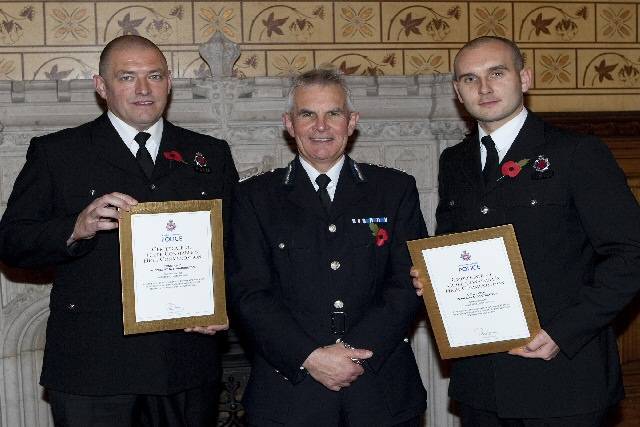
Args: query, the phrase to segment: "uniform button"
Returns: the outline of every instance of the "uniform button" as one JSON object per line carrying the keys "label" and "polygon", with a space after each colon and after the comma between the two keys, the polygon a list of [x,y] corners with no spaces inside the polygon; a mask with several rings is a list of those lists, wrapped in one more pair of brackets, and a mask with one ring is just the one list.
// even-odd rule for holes
{"label": "uniform button", "polygon": [[90,191],[90,195],[93,196],[94,196],[96,191],[94,190],[96,189],[91,189]]}
{"label": "uniform button", "polygon": [[448,206],[453,206],[455,205],[455,201],[454,200],[450,200],[448,204],[450,205]]}
{"label": "uniform button", "polygon": [[334,270],[334,271],[339,269],[340,267],[340,262],[338,261],[332,261],[330,265],[331,269]]}
{"label": "uniform button", "polygon": [[328,227],[329,232],[334,233],[336,232],[337,228],[335,224],[330,224]]}
{"label": "uniform button", "polygon": [[156,189],[156,185],[154,184],[152,184],[149,186],[150,190],[154,190]]}
{"label": "uniform button", "polygon": [[201,194],[202,196],[206,196],[208,194],[204,191],[202,191]]}
{"label": "uniform button", "polygon": [[282,250],[283,249],[286,247],[285,243],[281,242],[278,244],[278,248]]}
{"label": "uniform button", "polygon": [[483,215],[485,215],[489,212],[489,208],[487,206],[483,206],[480,211]]}
{"label": "uniform button", "polygon": [[406,338],[406,337],[402,340],[406,343],[410,342],[409,341],[409,338]]}
{"label": "uniform button", "polygon": [[343,301],[339,300],[335,300],[333,304],[334,308],[338,309],[342,309],[344,306],[344,305]]}
{"label": "uniform button", "polygon": [[532,199],[530,202],[531,206],[535,206],[538,203],[536,199]]}
{"label": "uniform button", "polygon": [[67,307],[69,311],[75,311],[76,309],[76,305],[74,304],[68,304]]}

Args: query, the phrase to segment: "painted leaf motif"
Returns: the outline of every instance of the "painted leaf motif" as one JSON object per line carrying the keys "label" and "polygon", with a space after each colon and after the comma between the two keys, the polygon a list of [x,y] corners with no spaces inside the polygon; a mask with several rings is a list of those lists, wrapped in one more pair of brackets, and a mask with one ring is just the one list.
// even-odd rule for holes
{"label": "painted leaf motif", "polygon": [[606,65],[606,63],[604,59],[600,62],[600,64],[596,66],[595,65],[595,70],[598,74],[598,76],[599,82],[603,82],[604,78],[605,79],[612,81],[614,79],[613,78],[610,73],[616,68],[618,64]]}
{"label": "painted leaf motif", "polygon": [[285,35],[280,27],[285,24],[288,19],[288,17],[277,19],[276,20],[274,16],[274,12],[271,12],[267,19],[268,20],[262,20],[262,24],[263,23],[267,29],[267,37],[271,37],[273,33],[280,35]]}
{"label": "painted leaf motif", "polygon": [[207,7],[200,9],[199,15],[202,19],[206,21],[210,21],[214,20],[217,16],[217,14],[211,9]]}
{"label": "painted leaf motif", "polygon": [[425,63],[425,62],[422,57],[418,56],[412,56],[411,59],[414,64],[419,67],[422,67]]}
{"label": "painted leaf motif", "polygon": [[546,34],[550,34],[548,27],[555,19],[554,17],[547,19],[543,19],[541,12],[535,19],[531,21],[531,23],[535,29],[536,36],[538,36],[542,33]]}
{"label": "painted leaf motif", "polygon": [[68,17],[68,15],[66,11],[61,9],[53,9],[52,11],[52,15],[57,21],[62,23],[66,21]]}
{"label": "painted leaf motif", "polygon": [[344,18],[350,21],[354,19],[356,15],[355,12],[352,8],[348,7],[344,7],[341,9],[342,15],[343,13]]}
{"label": "painted leaf motif", "polygon": [[542,73],[541,80],[543,83],[547,83],[551,82],[554,78],[554,74],[551,72],[547,70]]}
{"label": "painted leaf motif", "polygon": [[561,55],[558,60],[558,66],[563,67],[567,65],[570,61],[570,59],[569,55]]}
{"label": "painted leaf motif", "polygon": [[363,20],[368,21],[372,17],[374,13],[373,8],[369,7],[365,8],[362,8],[359,14],[359,15]]}
{"label": "painted leaf motif", "polygon": [[396,62],[396,57],[395,53],[391,53],[391,54],[386,55],[382,62],[386,64],[388,64],[392,66],[390,67],[395,67],[397,60]]}
{"label": "painted leaf motif", "polygon": [[78,8],[73,11],[71,17],[76,23],[80,23],[87,19],[88,18],[88,14],[87,9],[82,8]]}
{"label": "painted leaf motif", "polygon": [[547,68],[553,67],[554,62],[552,58],[548,56],[544,55],[541,57],[541,61],[544,66],[549,67]]}
{"label": "painted leaf motif", "polygon": [[353,74],[359,70],[360,66],[361,65],[356,65],[351,67],[347,67],[346,62],[347,61],[342,61],[339,67],[339,71],[343,74],[345,75],[349,75]]}
{"label": "painted leaf motif", "polygon": [[434,58],[433,56],[429,62],[432,67],[438,67],[442,62],[442,56],[438,55],[434,56]]}
{"label": "painted leaf motif", "polygon": [[146,18],[145,17],[138,19],[131,19],[130,13],[127,13],[120,22],[118,20],[118,25],[123,29],[123,35],[140,35],[136,28],[142,24]]}
{"label": "painted leaf motif", "polygon": [[484,21],[489,19],[489,15],[490,16],[487,10],[483,8],[477,8],[475,12],[477,16],[479,19]]}
{"label": "painted leaf motif", "polygon": [[364,36],[370,37],[373,36],[373,33],[369,24],[365,24],[359,29],[360,33]]}
{"label": "painted leaf motif", "polygon": [[343,37],[350,37],[354,34],[356,30],[354,25],[352,24],[347,24],[343,30]]}
{"label": "painted leaf motif", "polygon": [[606,20],[610,21],[614,20],[614,16],[611,10],[609,9],[604,9],[603,11],[602,9],[602,14]]}
{"label": "painted leaf motif", "polygon": [[420,29],[418,27],[425,21],[426,17],[419,18],[413,19],[411,13],[408,13],[404,20],[400,18],[400,22],[403,27],[405,32],[405,36],[409,36],[412,33],[416,34],[421,35]]}
{"label": "painted leaf motif", "polygon": [[292,62],[292,67],[296,68],[296,69],[300,70],[306,66],[307,64],[307,58],[304,56],[295,56]]}
{"label": "painted leaf motif", "polygon": [[558,74],[558,78],[561,82],[565,83],[569,83],[570,81],[570,79],[569,74],[563,71]]}

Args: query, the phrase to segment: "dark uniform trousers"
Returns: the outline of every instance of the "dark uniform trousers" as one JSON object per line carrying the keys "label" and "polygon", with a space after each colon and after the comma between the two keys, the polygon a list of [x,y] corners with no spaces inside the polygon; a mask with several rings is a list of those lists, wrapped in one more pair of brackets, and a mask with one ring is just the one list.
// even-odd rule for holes
{"label": "dark uniform trousers", "polygon": [[152,395],[87,396],[70,394],[49,389],[47,391],[55,426],[60,427],[173,427],[177,426],[200,427],[214,427],[216,422],[218,393],[216,386],[194,388],[183,392],[164,396]]}

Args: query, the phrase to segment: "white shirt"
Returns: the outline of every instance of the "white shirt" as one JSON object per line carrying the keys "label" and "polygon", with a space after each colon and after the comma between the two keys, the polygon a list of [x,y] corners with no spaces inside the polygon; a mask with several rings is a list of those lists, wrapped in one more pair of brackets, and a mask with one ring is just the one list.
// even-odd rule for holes
{"label": "white shirt", "polygon": [[[337,161],[335,165],[328,170],[325,174],[331,179],[327,187],[327,190],[330,197],[331,201],[333,201],[339,178],[341,170],[344,164],[345,160],[345,156],[344,155]],[[318,191],[319,187],[315,180],[322,173],[315,169],[312,165],[307,162],[303,157],[299,156],[299,159],[303,167],[307,173],[313,185],[316,192]]]}
{"label": "white shirt", "polygon": [[[496,146],[497,152],[498,152],[499,162],[501,162],[513,143],[525,122],[528,113],[526,108],[523,108],[519,114],[492,133],[490,135]],[[479,141],[480,147],[482,169],[484,169],[487,154],[486,149],[483,144]],[[488,134],[478,125],[479,136],[479,140]]]}
{"label": "white shirt", "polygon": [[[119,135],[133,155],[135,157],[140,145],[133,139],[140,131],[127,124],[110,111],[107,114],[109,119]],[[162,116],[158,121],[145,131],[152,136],[146,142],[145,146],[149,152],[154,163],[158,153],[163,130],[163,120]]]}

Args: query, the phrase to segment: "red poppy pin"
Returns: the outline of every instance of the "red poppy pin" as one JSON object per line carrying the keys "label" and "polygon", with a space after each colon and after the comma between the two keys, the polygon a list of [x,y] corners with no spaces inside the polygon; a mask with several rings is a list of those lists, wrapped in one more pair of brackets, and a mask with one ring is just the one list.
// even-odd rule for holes
{"label": "red poppy pin", "polygon": [[186,163],[183,158],[180,152],[179,152],[175,150],[170,150],[172,151],[167,151],[163,152],[163,154],[164,158],[171,161],[175,161],[187,164]]}
{"label": "red poppy pin", "polygon": [[515,178],[521,171],[524,166],[529,162],[529,159],[523,159],[517,162],[511,160],[506,162],[502,165],[501,170],[502,176],[498,180],[498,181],[507,176],[511,178]]}
{"label": "red poppy pin", "polygon": [[380,227],[375,223],[369,223],[369,227],[375,239],[376,246],[381,247],[386,244],[389,239],[389,234],[386,229]]}

